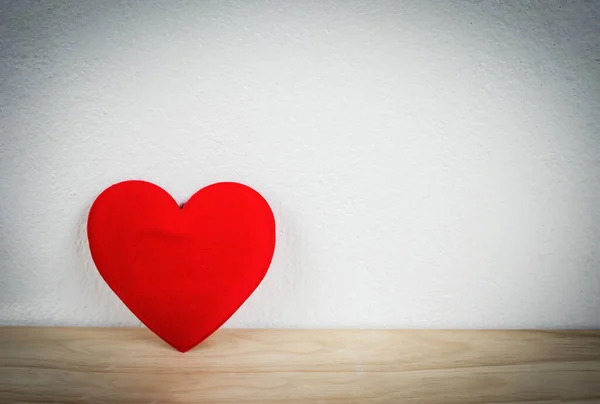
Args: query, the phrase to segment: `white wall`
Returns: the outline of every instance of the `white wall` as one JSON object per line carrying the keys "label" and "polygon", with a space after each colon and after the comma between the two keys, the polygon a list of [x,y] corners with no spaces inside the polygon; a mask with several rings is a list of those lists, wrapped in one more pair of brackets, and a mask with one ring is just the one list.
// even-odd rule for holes
{"label": "white wall", "polygon": [[226,325],[247,327],[599,327],[600,318],[600,2],[560,1],[414,1],[392,2],[366,1],[127,1],[75,1],[1,2],[0,22],[0,324],[129,325],[139,324],[102,281],[91,262],[85,235],[85,217],[95,196],[110,184],[132,177],[154,181],[182,202],[199,188],[216,181],[241,181],[257,189],[271,202],[278,224],[278,245],[272,267],[261,287]]}

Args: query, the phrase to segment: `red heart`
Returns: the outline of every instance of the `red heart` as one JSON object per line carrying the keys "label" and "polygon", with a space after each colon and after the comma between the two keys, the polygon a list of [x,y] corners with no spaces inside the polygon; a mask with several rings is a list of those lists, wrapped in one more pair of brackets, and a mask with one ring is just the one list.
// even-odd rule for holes
{"label": "red heart", "polygon": [[156,185],[143,181],[125,181],[109,187],[98,196],[90,209],[87,228],[89,245],[94,263],[104,280],[129,309],[151,330],[170,345],[182,352],[189,350],[209,336],[231,317],[260,284],[270,266],[275,246],[275,221],[269,205],[259,193],[242,184],[227,182],[213,184],[197,191],[181,209],[166,191]]}

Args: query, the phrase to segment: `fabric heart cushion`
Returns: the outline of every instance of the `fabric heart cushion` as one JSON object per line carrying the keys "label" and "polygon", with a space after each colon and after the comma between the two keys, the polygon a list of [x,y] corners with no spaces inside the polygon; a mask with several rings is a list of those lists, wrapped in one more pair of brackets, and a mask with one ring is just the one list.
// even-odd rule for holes
{"label": "fabric heart cushion", "polygon": [[224,182],[210,185],[198,191],[181,208],[167,192],[158,186],[144,181],[131,180],[112,185],[99,195],[90,208],[87,225],[88,239],[92,258],[100,274],[114,292],[141,322],[166,342],[181,352],[188,351],[208,337],[229,319],[256,289],[263,279],[271,263],[275,246],[275,222],[273,214],[266,200],[252,188],[238,183]]}

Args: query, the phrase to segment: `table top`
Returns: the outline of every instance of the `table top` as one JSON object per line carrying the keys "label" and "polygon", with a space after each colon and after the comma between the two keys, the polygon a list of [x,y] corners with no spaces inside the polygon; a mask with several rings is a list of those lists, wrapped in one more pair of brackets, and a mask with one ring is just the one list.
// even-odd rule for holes
{"label": "table top", "polygon": [[600,403],[600,331],[588,330],[539,331],[529,330],[343,330],[221,329],[191,351],[181,354],[144,328],[24,327],[0,327],[0,402],[127,403],[344,403],[528,403]]}

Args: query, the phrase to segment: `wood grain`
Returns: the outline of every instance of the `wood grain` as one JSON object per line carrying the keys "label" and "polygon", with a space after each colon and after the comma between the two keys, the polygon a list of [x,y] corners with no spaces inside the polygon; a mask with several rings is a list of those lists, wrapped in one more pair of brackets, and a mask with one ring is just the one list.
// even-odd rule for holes
{"label": "wood grain", "polygon": [[192,351],[182,354],[169,347],[145,328],[80,328],[0,327],[0,403],[58,402],[63,403],[339,403],[562,403],[580,404],[600,403],[600,331],[426,331],[404,330],[220,330]]}

